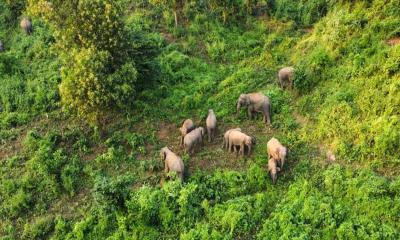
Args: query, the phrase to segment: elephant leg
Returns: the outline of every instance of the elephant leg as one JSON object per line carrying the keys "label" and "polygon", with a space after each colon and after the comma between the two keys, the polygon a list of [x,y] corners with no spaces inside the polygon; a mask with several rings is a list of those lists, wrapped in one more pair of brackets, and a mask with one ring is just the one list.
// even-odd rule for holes
{"label": "elephant leg", "polygon": [[263,119],[266,124],[270,125],[271,124],[270,111],[271,113],[270,105],[267,105],[265,108],[263,113],[264,117]]}
{"label": "elephant leg", "polygon": [[165,160],[165,165],[164,163],[165,166],[165,168],[164,171],[166,175],[169,171],[167,162]]}
{"label": "elephant leg", "polygon": [[178,174],[177,174],[179,178],[181,181],[182,183],[184,179],[183,172],[178,172]]}
{"label": "elephant leg", "polygon": [[252,110],[249,106],[248,111],[248,116],[251,121],[253,115]]}
{"label": "elephant leg", "polygon": [[190,149],[190,154],[193,155],[195,151],[195,146],[192,145]]}
{"label": "elephant leg", "polygon": [[240,153],[240,147],[239,145],[239,150],[238,150],[236,145],[234,145],[234,152],[237,156],[238,153]]}

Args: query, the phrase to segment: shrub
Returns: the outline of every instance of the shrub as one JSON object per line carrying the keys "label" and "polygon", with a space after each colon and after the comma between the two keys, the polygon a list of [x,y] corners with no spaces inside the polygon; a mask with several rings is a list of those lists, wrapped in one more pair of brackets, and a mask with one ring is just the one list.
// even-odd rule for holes
{"label": "shrub", "polygon": [[22,236],[23,239],[42,239],[48,234],[52,231],[53,227],[54,227],[53,216],[49,215],[46,216],[37,218],[34,223],[30,223],[25,225],[24,230]]}
{"label": "shrub", "polygon": [[93,197],[97,207],[98,207],[102,210],[108,211],[112,211],[125,207],[125,202],[129,195],[128,186],[132,183],[133,179],[130,175],[126,175],[124,176],[119,176],[115,179],[110,178],[105,176],[97,176],[95,180],[92,192]]}
{"label": "shrub", "polygon": [[305,94],[314,89],[317,84],[326,79],[326,71],[328,67],[332,64],[331,58],[327,52],[323,47],[316,47],[305,57],[300,60],[295,67],[295,74],[294,85],[301,93]]}

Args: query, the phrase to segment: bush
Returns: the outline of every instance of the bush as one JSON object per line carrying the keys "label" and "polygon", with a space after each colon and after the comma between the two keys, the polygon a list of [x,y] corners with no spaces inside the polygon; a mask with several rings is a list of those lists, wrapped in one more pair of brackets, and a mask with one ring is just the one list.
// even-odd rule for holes
{"label": "bush", "polygon": [[321,82],[327,78],[326,73],[328,68],[332,63],[331,57],[328,54],[326,50],[322,47],[317,47],[299,61],[295,67],[295,72],[294,87],[298,89],[301,93],[306,94],[312,90]]}
{"label": "bush", "polygon": [[125,207],[125,202],[129,195],[128,186],[132,183],[133,179],[131,176],[126,175],[124,176],[120,176],[115,179],[110,178],[105,176],[97,176],[93,187],[92,194],[97,207],[98,207],[102,210],[108,211],[112,211]]}
{"label": "bush", "polygon": [[23,231],[22,238],[25,239],[43,239],[48,234],[52,231],[53,227],[54,227],[53,216],[49,215],[47,216],[36,218],[34,223],[26,224],[24,228],[24,233]]}
{"label": "bush", "polygon": [[[302,238],[315,237],[322,238],[326,237],[331,238],[358,238],[367,239],[372,237],[388,239],[396,239],[399,234],[396,223],[391,221],[396,214],[389,214],[383,219],[380,217],[396,204],[394,197],[387,192],[389,184],[382,178],[377,176],[370,172],[366,171],[356,173],[338,166],[333,166],[323,173],[322,185],[318,187],[312,182],[305,180],[301,180],[291,186],[287,195],[277,206],[278,211],[275,211],[270,218],[264,224],[263,228],[258,235],[258,238],[262,239],[268,236],[270,238],[278,238],[282,237],[289,238]],[[370,205],[377,206],[371,209]]]}
{"label": "bush", "polygon": [[301,26],[310,26],[326,15],[328,10],[329,5],[329,1],[321,0],[317,0],[307,1],[303,0],[298,2],[289,0],[273,0],[272,3],[272,11],[274,16],[281,19],[286,21],[291,20],[295,22]]}

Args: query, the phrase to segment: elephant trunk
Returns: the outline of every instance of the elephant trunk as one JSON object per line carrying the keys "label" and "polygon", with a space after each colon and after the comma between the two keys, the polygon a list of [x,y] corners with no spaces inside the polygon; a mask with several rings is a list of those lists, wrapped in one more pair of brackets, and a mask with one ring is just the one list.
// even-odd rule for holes
{"label": "elephant trunk", "polygon": [[241,105],[240,101],[238,101],[236,109],[236,114],[239,115],[239,110],[240,112]]}
{"label": "elephant trunk", "polygon": [[277,174],[275,173],[271,173],[271,177],[273,184],[275,184],[277,179]]}

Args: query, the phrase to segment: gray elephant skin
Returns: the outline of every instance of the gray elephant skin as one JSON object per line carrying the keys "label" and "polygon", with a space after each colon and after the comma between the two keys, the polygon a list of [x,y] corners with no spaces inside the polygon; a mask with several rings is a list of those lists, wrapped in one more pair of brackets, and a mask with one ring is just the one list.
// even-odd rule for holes
{"label": "gray elephant skin", "polygon": [[287,88],[291,89],[293,88],[293,84],[294,76],[295,71],[293,67],[285,67],[281,69],[280,69],[278,73],[278,84],[282,89]]}
{"label": "gray elephant skin", "polygon": [[234,149],[233,150],[236,154],[236,146],[239,146],[239,155],[240,153],[243,157],[245,154],[245,147],[249,148],[248,149],[248,155],[251,155],[252,145],[255,144],[255,139],[250,136],[249,136],[242,132],[236,131],[232,131],[229,133],[228,140],[229,143],[228,150],[230,152],[233,146]]}
{"label": "gray elephant skin", "polygon": [[272,158],[276,160],[281,170],[283,168],[287,154],[287,148],[282,145],[276,138],[272,138],[268,141],[267,146],[268,158]]}
{"label": "gray elephant skin", "polygon": [[247,107],[248,113],[249,118],[252,119],[254,113],[257,112],[261,112],[263,115],[263,121],[267,123],[267,124],[271,124],[271,105],[270,101],[268,97],[261,93],[250,93],[246,94],[241,94],[238,99],[237,102],[237,114],[239,114],[240,108],[243,106]]}
{"label": "gray elephant skin", "polygon": [[[222,148],[224,149],[224,148],[228,149],[229,145],[229,134],[233,131],[237,131],[241,132],[242,131],[241,128],[233,128],[235,129],[230,129],[225,132],[223,139],[223,144]],[[230,148],[229,151],[231,151]]]}
{"label": "gray elephant skin", "polygon": [[203,137],[205,134],[205,130],[203,127],[199,127],[193,130],[184,137],[184,143],[185,151],[190,155],[194,154],[195,150],[199,150],[203,144]]}
{"label": "gray elephant skin", "polygon": [[275,184],[277,179],[277,174],[280,170],[280,169],[277,165],[277,163],[275,159],[274,158],[270,158],[268,162],[268,171],[270,174],[273,184]]}
{"label": "gray elephant skin", "polygon": [[173,152],[167,147],[165,147],[160,150],[160,154],[161,158],[164,160],[165,169],[164,169],[166,174],[170,172],[176,172],[177,175],[181,180],[183,183],[184,171],[184,164],[181,158]]}
{"label": "gray elephant skin", "polygon": [[206,126],[207,130],[208,140],[210,142],[215,138],[215,134],[217,129],[217,120],[214,112],[213,109],[209,109],[208,111],[208,115],[206,121]]}
{"label": "gray elephant skin", "polygon": [[183,125],[179,128],[180,134],[181,132],[180,145],[183,146],[184,137],[190,132],[194,129],[195,129],[195,126],[192,120],[191,119],[187,119],[181,124]]}

